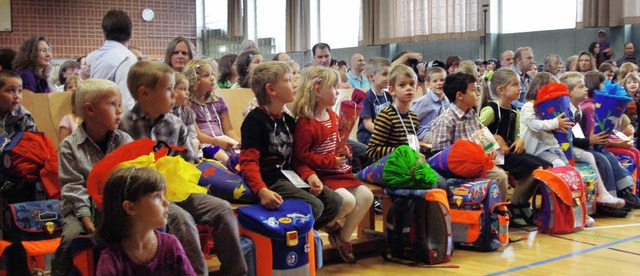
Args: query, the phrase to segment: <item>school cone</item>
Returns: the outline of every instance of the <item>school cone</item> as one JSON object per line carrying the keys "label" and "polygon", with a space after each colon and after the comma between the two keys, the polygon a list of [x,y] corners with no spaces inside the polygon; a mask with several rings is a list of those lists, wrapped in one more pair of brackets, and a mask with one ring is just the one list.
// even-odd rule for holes
{"label": "school cone", "polygon": [[[594,133],[606,132],[606,133],[611,134],[621,116],[625,111],[628,104],[633,100],[619,84],[614,84],[607,80],[601,91],[596,90],[594,96],[595,108],[594,121],[595,119]],[[593,147],[600,152],[605,146],[600,144]]]}
{"label": "school cone", "polygon": [[[571,104],[570,99],[570,95],[568,91],[568,87],[564,84],[560,83],[552,83],[539,88],[537,99],[534,104],[534,108],[537,115],[543,120],[547,120],[554,119],[561,114],[564,113],[567,118],[573,120],[570,108]],[[571,165],[576,165],[572,155],[572,133],[569,129],[566,133],[559,131],[554,131],[553,133],[564,154]]]}

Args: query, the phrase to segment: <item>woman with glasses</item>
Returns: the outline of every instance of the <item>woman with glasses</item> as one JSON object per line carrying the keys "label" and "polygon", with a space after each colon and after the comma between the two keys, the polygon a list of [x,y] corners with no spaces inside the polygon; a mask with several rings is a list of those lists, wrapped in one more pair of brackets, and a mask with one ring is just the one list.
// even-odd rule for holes
{"label": "woman with glasses", "polygon": [[64,91],[64,87],[66,82],[69,77],[75,76],[80,77],[81,69],[81,64],[78,62],[74,60],[68,60],[63,63],[60,68],[58,74],[58,86],[56,87],[58,91]]}
{"label": "woman with glasses", "polygon": [[21,77],[23,82],[23,91],[29,91],[37,93],[47,93],[51,91],[47,80],[51,71],[52,52],[49,44],[44,37],[33,37],[24,41],[19,50],[13,62],[13,67]]}

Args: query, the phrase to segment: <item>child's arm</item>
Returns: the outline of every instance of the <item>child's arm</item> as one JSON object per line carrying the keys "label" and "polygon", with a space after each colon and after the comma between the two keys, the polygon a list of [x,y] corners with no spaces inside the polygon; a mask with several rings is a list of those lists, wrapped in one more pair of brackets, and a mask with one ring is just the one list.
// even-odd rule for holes
{"label": "child's arm", "polygon": [[237,133],[234,129],[231,123],[228,111],[224,112],[221,112],[220,117],[220,118],[222,122],[222,129],[224,134],[229,137],[239,142],[241,142],[240,136]]}
{"label": "child's arm", "polygon": [[228,150],[232,149],[235,145],[236,144],[232,141],[227,140],[229,139],[225,139],[217,137],[212,137],[200,131],[199,126],[195,125],[196,130],[196,134],[199,141],[204,144],[209,144],[217,146],[219,146],[224,150]]}
{"label": "child's arm", "polygon": [[64,202],[63,208],[71,208],[71,210],[76,217],[81,220],[85,231],[89,234],[91,234],[95,231],[95,227],[92,221],[91,207],[91,200],[86,187],[86,178],[78,171],[81,164],[77,164],[77,159],[71,145],[68,141],[63,141],[60,145],[58,150],[59,160],[59,176],[61,187],[62,198]]}
{"label": "child's arm", "polygon": [[372,118],[373,118],[373,113],[375,112],[371,98],[371,92],[370,94],[369,91],[367,96],[363,102],[363,108],[359,116],[365,128],[365,129],[371,133],[373,133],[374,130],[374,126]]}
{"label": "child's arm", "polygon": [[60,126],[59,131],[59,136],[60,140],[63,140],[71,134],[71,130],[69,128],[62,126]]}
{"label": "child's arm", "polygon": [[524,105],[521,111],[521,121],[526,123],[527,127],[533,131],[549,131],[557,129],[563,131],[568,131],[565,129],[573,127],[574,123],[570,122],[566,117],[564,113],[560,114],[556,118],[547,120],[540,120],[537,116],[534,109],[533,110],[533,105]]}
{"label": "child's arm", "polygon": [[495,115],[493,110],[494,109],[489,106],[485,106],[485,107],[481,109],[480,115],[479,117],[482,124],[482,125],[486,127],[495,121]]}
{"label": "child's arm", "polygon": [[373,160],[377,160],[383,157],[387,154],[395,150],[395,147],[385,145],[389,137],[392,130],[392,121],[390,117],[385,112],[381,112],[376,118],[374,132],[373,132],[366,151],[368,156]]}

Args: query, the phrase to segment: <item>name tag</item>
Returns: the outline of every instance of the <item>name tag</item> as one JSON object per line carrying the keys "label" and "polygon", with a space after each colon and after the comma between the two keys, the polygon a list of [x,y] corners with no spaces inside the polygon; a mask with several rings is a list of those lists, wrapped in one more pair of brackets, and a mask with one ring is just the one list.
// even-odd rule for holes
{"label": "name tag", "polygon": [[281,171],[286,178],[293,184],[297,187],[300,188],[310,188],[310,186],[296,173],[292,170],[281,170]]}

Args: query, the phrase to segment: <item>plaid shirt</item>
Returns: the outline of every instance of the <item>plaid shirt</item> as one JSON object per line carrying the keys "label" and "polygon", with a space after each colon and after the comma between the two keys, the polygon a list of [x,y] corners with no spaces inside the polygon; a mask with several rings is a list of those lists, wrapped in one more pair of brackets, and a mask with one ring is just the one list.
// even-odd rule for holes
{"label": "plaid shirt", "polygon": [[451,104],[447,110],[434,120],[432,127],[432,133],[433,139],[432,148],[433,152],[442,150],[453,144],[456,140],[472,140],[472,135],[483,127],[473,108],[471,108],[465,113],[454,104]]}
{"label": "plaid shirt", "polygon": [[1,115],[2,124],[0,127],[0,136],[9,135],[18,132],[25,131],[29,132],[33,132],[37,131],[34,120],[31,114],[23,106],[18,106],[15,110],[5,113]]}
{"label": "plaid shirt", "polygon": [[193,145],[189,140],[189,132],[187,126],[183,123],[181,119],[170,113],[164,114],[153,120],[144,113],[137,103],[131,111],[125,114],[122,119],[120,124],[119,129],[128,133],[134,139],[149,138],[155,141],[162,141],[168,144],[187,148],[179,153],[185,160],[190,161],[194,160],[196,156],[196,152]]}

